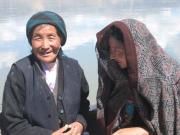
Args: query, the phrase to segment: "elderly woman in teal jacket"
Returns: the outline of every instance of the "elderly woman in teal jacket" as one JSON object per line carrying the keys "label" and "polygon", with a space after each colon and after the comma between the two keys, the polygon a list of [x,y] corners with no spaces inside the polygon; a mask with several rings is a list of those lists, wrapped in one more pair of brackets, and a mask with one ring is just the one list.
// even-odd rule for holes
{"label": "elderly woman in teal jacket", "polygon": [[87,98],[89,91],[88,85],[83,72],[77,61],[73,59],[63,55],[61,47],[65,44],[67,35],[65,25],[63,19],[56,13],[48,11],[42,11],[44,12],[39,12],[31,17],[28,22],[26,28],[26,32],[28,40],[32,48],[32,54],[18,61],[13,64],[7,78],[5,85],[3,98],[2,117],[3,128],[2,129],[2,135],[70,135],[81,135],[86,129],[86,115],[89,109],[89,102]]}

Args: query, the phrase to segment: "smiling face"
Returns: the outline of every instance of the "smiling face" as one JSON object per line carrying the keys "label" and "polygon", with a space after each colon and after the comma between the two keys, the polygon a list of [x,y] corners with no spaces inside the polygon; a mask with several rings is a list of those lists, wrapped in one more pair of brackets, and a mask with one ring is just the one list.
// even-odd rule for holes
{"label": "smiling face", "polygon": [[61,40],[59,35],[58,34],[55,26],[47,24],[41,24],[43,25],[39,25],[33,30],[32,37],[32,51],[35,56],[41,61],[45,63],[50,63],[55,61],[58,54],[59,50],[61,47]]}
{"label": "smiling face", "polygon": [[118,65],[123,69],[127,68],[127,63],[125,51],[123,44],[124,43],[122,43],[112,36],[110,36],[109,41],[110,55],[110,59],[112,59],[117,62]]}

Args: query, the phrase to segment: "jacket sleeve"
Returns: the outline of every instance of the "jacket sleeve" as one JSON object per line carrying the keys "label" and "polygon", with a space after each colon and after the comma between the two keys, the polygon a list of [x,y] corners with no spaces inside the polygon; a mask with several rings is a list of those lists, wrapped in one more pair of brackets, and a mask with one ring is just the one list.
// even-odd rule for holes
{"label": "jacket sleeve", "polygon": [[22,72],[14,65],[13,65],[9,73],[5,84],[3,98],[2,117],[3,122],[2,135],[45,135],[49,135],[53,132],[51,130],[45,129],[41,127],[37,126],[33,126],[31,125],[26,117],[25,110],[24,112],[25,102],[25,81]]}
{"label": "jacket sleeve", "polygon": [[79,123],[83,124],[84,130],[86,129],[87,125],[86,119],[84,118],[88,117],[87,115],[89,111],[89,104],[90,104],[88,99],[87,99],[89,92],[89,87],[83,71],[80,67],[81,77],[81,95],[80,108],[79,113],[77,117],[76,121],[81,122]]}

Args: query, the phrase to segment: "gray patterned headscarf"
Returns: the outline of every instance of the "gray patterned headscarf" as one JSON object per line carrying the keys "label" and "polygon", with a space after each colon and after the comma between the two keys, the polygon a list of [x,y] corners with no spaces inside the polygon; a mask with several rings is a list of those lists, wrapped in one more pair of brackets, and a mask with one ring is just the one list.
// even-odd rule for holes
{"label": "gray patterned headscarf", "polygon": [[[139,97],[136,98],[139,106],[139,112],[144,116],[144,120],[147,125],[155,134],[160,135],[180,135],[180,67],[179,63],[166,54],[163,50],[158,44],[155,39],[143,23],[133,19],[126,19],[121,21],[117,21],[112,23],[99,32],[97,34],[97,40],[96,49],[98,60],[99,86],[97,96],[97,116],[100,121],[104,118],[104,113],[105,100],[104,93],[107,93],[107,88],[104,87],[108,80],[107,79],[103,79],[104,75],[102,74],[108,74],[105,69],[105,65],[101,56],[102,48],[98,46],[103,46],[102,42],[104,34],[113,26],[114,26],[121,30],[123,34],[124,38],[125,50],[127,58],[128,68],[128,75],[131,88],[136,91],[137,95],[141,96],[143,100],[140,102]],[[151,107],[151,114],[149,118],[146,118],[145,111],[146,113],[146,106],[142,102],[144,100],[149,103]],[[104,72],[101,71],[104,70]]]}

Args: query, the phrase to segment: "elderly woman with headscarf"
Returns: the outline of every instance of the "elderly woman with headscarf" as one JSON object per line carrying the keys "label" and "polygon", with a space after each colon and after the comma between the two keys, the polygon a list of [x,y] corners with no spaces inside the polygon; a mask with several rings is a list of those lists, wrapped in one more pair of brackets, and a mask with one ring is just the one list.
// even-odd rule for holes
{"label": "elderly woman with headscarf", "polygon": [[89,91],[88,85],[84,75],[83,71],[77,61],[64,55],[61,48],[65,43],[67,38],[65,24],[61,16],[53,12],[47,11],[43,11],[37,13],[30,18],[26,26],[26,34],[29,42],[32,48],[32,54],[18,61],[13,64],[7,78],[4,89],[2,113],[3,123],[2,135],[71,135],[82,135],[86,128],[86,122],[85,117],[89,109],[89,102],[87,98]]}
{"label": "elderly woman with headscarf", "polygon": [[126,20],[117,21],[110,24],[101,31],[97,33],[97,42],[96,47],[98,62],[99,85],[97,95],[97,120],[103,135],[155,135],[180,135],[180,67],[179,63],[166,54],[163,50],[157,43],[155,39],[143,23],[133,19],[124,19]]}

